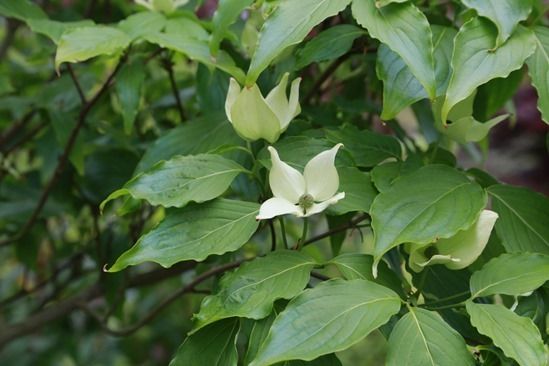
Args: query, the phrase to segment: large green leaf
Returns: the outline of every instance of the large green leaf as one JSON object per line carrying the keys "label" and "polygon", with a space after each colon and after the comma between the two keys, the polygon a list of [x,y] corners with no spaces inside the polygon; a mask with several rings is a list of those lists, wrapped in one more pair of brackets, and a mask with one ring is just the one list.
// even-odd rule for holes
{"label": "large green leaf", "polygon": [[58,68],[64,62],[68,62],[72,63],[84,61],[97,56],[104,55],[112,55],[120,52],[126,48],[131,42],[131,38],[124,32],[114,27],[102,26],[87,26],[69,30],[62,35],[59,41],[55,59],[55,67]]}
{"label": "large green leaf", "polygon": [[10,18],[14,18],[23,21],[27,21],[31,19],[45,19],[48,17],[41,8],[37,5],[31,1],[27,0],[2,0],[0,3],[0,15]]}
{"label": "large green leaf", "polygon": [[391,333],[389,340],[389,346],[386,365],[391,366],[403,366],[450,365],[471,366],[475,365],[472,355],[468,350],[463,337],[453,329],[435,312],[417,308],[409,308],[409,312],[398,321]]}
{"label": "large green leaf", "polygon": [[353,25],[347,24],[342,24],[331,27],[317,35],[313,39],[306,43],[304,47],[297,53],[296,69],[300,69],[312,63],[333,60],[347,53],[351,48],[355,39],[365,34],[364,30]]}
{"label": "large green leaf", "polygon": [[192,201],[197,202],[204,202],[217,197],[224,193],[238,174],[246,170],[240,165],[219,155],[209,154],[201,154],[192,156],[177,156],[167,161],[163,161],[157,164],[150,169],[127,182],[124,187],[114,192],[102,203],[102,207],[111,200],[128,194],[137,199],[143,199],[154,205],[161,205],[165,207],[182,207]]}
{"label": "large green leaf", "polygon": [[448,238],[469,227],[473,224],[486,204],[486,194],[478,184],[469,180],[466,175],[450,167],[443,165],[431,165],[422,168],[395,181],[391,187],[378,195],[374,201],[370,211],[374,233],[374,255],[376,262],[390,249],[403,243],[427,244],[442,238]]}
{"label": "large green leaf", "polygon": [[421,82],[430,98],[434,98],[436,93],[436,86],[434,70],[432,32],[426,17],[412,2],[389,4],[381,8],[376,7],[376,2],[372,0],[354,0],[352,4],[353,15],[359,23],[368,30],[370,36],[385,44],[400,56],[408,66],[415,77]]}
{"label": "large green leaf", "polygon": [[238,360],[236,341],[239,330],[239,320],[236,318],[232,319],[227,319],[213,324],[192,335],[188,336],[178,349],[176,354],[169,365],[174,366],[206,365],[211,366],[237,366]]}
{"label": "large green leaf", "polygon": [[531,319],[519,316],[503,306],[498,304],[478,304],[468,301],[466,307],[471,319],[471,323],[477,328],[479,332],[491,338],[496,346],[502,349],[505,355],[517,361],[520,366],[536,366],[545,365],[547,360],[543,343],[539,330],[534,324]]}
{"label": "large green leaf", "polygon": [[288,47],[302,41],[312,29],[315,26],[327,18],[335,15],[347,7],[351,0],[302,0],[298,1],[284,0],[279,3],[278,7],[265,22],[260,33],[258,43],[249,68],[247,78],[247,84],[253,84],[257,79],[262,71],[269,66],[272,60]]}
{"label": "large green leaf", "polygon": [[118,28],[128,34],[132,41],[140,37],[146,36],[148,34],[158,32],[166,25],[166,19],[160,12],[141,12],[129,16],[129,17],[118,23]]}
{"label": "large green leaf", "polygon": [[493,210],[499,214],[499,218],[496,224],[496,230],[507,252],[536,252],[549,254],[549,200],[545,196],[524,188],[502,185],[492,185],[487,190],[492,197]]}
{"label": "large green leaf", "polygon": [[204,153],[209,153],[224,145],[238,145],[242,143],[242,139],[236,135],[232,126],[228,121],[224,113],[207,115],[203,117],[187,121],[182,125],[170,130],[170,131],[156,140],[147,150],[136,168],[136,173],[140,173],[150,168],[155,164],[163,160],[167,160],[177,155],[194,155]]}
{"label": "large green leaf", "polygon": [[417,101],[428,97],[423,86],[412,73],[410,69],[399,55],[384,44],[381,44],[378,49],[377,56],[376,70],[378,78],[383,81],[383,109],[380,117],[385,120],[393,119],[401,110]]}
{"label": "large green leaf", "polygon": [[124,66],[117,76],[117,81],[115,85],[116,92],[120,106],[124,123],[124,129],[127,134],[131,132],[135,119],[139,111],[139,107],[143,90],[143,84],[145,80],[145,74],[142,69],[142,63],[136,60]]}
{"label": "large green leaf", "polygon": [[338,130],[326,130],[326,137],[334,143],[343,143],[345,150],[349,151],[353,157],[357,166],[362,167],[372,167],[387,159],[392,158],[399,160],[402,158],[402,150],[399,141],[393,137],[376,133],[366,130],[358,130],[355,126],[347,125]]}
{"label": "large green leaf", "polygon": [[446,94],[446,98],[442,106],[441,119],[444,124],[448,115],[456,104],[470,96],[477,87],[495,78],[506,77],[513,71],[520,68],[528,57],[534,52],[536,47],[535,38],[532,31],[520,25],[505,44],[495,50],[493,48],[497,35],[496,29],[488,20],[481,18],[474,18],[461,27],[454,41],[454,51],[451,64],[453,70]]}
{"label": "large green leaf", "polygon": [[516,254],[505,254],[493,259],[484,265],[481,270],[474,273],[471,278],[470,283],[472,297],[476,297],[487,296],[497,294],[504,294],[517,296],[534,290],[544,284],[549,278],[549,256],[535,253],[518,253]]}
{"label": "large green leaf", "polygon": [[220,0],[217,8],[212,20],[213,28],[209,43],[209,47],[212,55],[217,56],[219,50],[219,46],[227,31],[230,25],[237,20],[238,17],[243,10],[254,2],[253,0]]}
{"label": "large green leaf", "polygon": [[530,76],[538,94],[538,108],[540,111],[545,122],[549,123],[549,28],[539,26],[534,28],[534,32],[536,44],[536,50],[532,56],[526,60],[527,62]]}
{"label": "large green leaf", "polygon": [[243,265],[234,272],[226,274],[221,280],[219,292],[204,299],[199,313],[195,315],[196,322],[195,331],[213,322],[226,318],[235,316],[256,319],[264,318],[271,313],[274,301],[281,298],[290,299],[299,294],[308,283],[310,276],[310,272],[315,263],[311,258],[297,251],[275,251],[262,258],[258,258]]}
{"label": "large green leaf", "polygon": [[339,176],[339,191],[345,192],[345,198],[330,208],[330,212],[340,215],[350,212],[360,211],[363,212],[368,212],[373,201],[377,193],[371,181],[369,174],[365,173],[354,167],[340,167],[337,169]]}
{"label": "large green leaf", "polygon": [[387,322],[400,308],[400,300],[396,293],[384,287],[369,281],[361,280],[346,281],[337,279],[324,282],[312,289],[306,290],[291,301],[283,312],[277,317],[272,326],[269,335],[262,345],[256,357],[250,366],[265,366],[282,361],[295,359],[306,360],[312,360],[322,355],[343,350],[356,343],[372,331]]}
{"label": "large green leaf", "polygon": [[532,2],[528,0],[461,0],[468,7],[476,10],[478,14],[491,20],[496,26],[498,30],[497,43],[493,46],[496,48],[505,42],[511,35],[520,21],[527,19],[532,7]]}
{"label": "large green leaf", "polygon": [[223,199],[218,199],[201,205],[190,205],[182,209],[168,211],[167,217],[158,226],[142,237],[134,246],[119,257],[109,271],[116,272],[132,265],[136,265],[148,261],[153,261],[165,267],[169,267],[177,262],[189,260],[201,261],[214,254],[219,255],[237,250],[249,240],[256,230],[259,224],[255,219],[259,209],[259,205],[255,203]]}
{"label": "large green leaf", "polygon": [[436,94],[437,97],[444,95],[450,81],[451,75],[451,62],[453,50],[453,41],[457,33],[457,32],[454,28],[437,25],[432,25],[434,51],[435,77],[437,85]]}

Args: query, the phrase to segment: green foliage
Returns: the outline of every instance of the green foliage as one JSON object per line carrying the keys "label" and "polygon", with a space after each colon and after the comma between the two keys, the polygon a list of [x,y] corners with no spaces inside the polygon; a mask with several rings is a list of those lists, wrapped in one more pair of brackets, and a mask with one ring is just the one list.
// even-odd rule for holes
{"label": "green foliage", "polygon": [[[546,125],[531,121],[523,135],[525,95],[535,87],[542,119],[549,120],[549,34],[543,1],[279,0],[162,0],[60,1],[0,0],[0,364],[12,365],[333,366],[394,365],[545,365],[547,358],[549,294],[549,199],[529,188],[505,185],[516,171],[522,182],[544,193],[546,181],[528,182],[530,164],[509,162],[522,135],[546,143]],[[506,134],[519,138],[494,142]]]}

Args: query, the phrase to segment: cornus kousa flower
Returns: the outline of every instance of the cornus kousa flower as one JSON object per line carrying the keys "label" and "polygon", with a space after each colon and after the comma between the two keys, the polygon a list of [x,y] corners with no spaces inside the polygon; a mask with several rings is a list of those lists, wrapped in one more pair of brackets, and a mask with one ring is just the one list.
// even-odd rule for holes
{"label": "cornus kousa flower", "polygon": [[422,271],[425,266],[436,264],[443,264],[448,268],[454,270],[465,268],[474,262],[480,255],[484,249],[489,239],[492,230],[499,215],[491,210],[483,210],[478,219],[470,228],[459,232],[451,238],[441,239],[434,243],[414,248],[410,251],[409,264],[411,269],[417,272]]}
{"label": "cornus kousa flower", "polygon": [[187,4],[189,0],[135,0],[136,3],[145,7],[151,10],[165,13],[169,14],[176,10],[177,7]]}
{"label": "cornus kousa flower", "polygon": [[325,210],[328,206],[336,203],[345,197],[345,192],[336,193],[339,187],[339,177],[334,164],[335,157],[342,144],[338,144],[331,149],[320,153],[314,157],[306,164],[303,174],[286,163],[280,160],[278,153],[273,147],[268,147],[271,157],[272,165],[269,175],[269,183],[274,196],[262,204],[256,219],[269,219],[280,215],[291,214],[301,217],[307,217]]}
{"label": "cornus kousa flower", "polygon": [[289,99],[286,94],[289,74],[285,73],[279,84],[264,98],[256,83],[250,87],[245,86],[242,90],[237,81],[231,78],[225,105],[226,114],[228,119],[232,124],[237,133],[243,138],[250,141],[254,141],[260,139],[264,139],[271,143],[276,142],[281,134],[286,130],[291,120],[301,112],[299,101],[299,87],[301,79],[297,78],[292,82]]}

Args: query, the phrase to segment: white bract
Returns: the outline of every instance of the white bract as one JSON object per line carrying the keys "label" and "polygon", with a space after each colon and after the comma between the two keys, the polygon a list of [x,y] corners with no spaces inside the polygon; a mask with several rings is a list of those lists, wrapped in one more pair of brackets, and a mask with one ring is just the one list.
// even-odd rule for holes
{"label": "white bract", "polygon": [[345,197],[345,192],[336,193],[339,187],[339,177],[334,164],[335,157],[342,144],[338,144],[331,149],[320,153],[314,157],[306,164],[303,174],[286,163],[280,160],[278,153],[272,146],[268,147],[271,157],[272,165],[269,175],[269,183],[274,196],[266,201],[261,206],[257,219],[269,219],[280,215],[291,214],[301,217],[307,217],[325,210],[328,206],[336,203]]}
{"label": "white bract", "polygon": [[436,264],[443,264],[448,268],[454,270],[465,268],[474,262],[480,255],[488,242],[492,230],[499,215],[491,210],[483,210],[478,219],[471,227],[458,233],[452,237],[444,239],[439,239],[437,242],[423,246],[415,247],[410,251],[409,264],[411,269],[417,272],[422,271],[425,266]]}
{"label": "white bract", "polygon": [[264,98],[256,83],[250,87],[241,88],[237,81],[231,78],[228,93],[226,98],[225,107],[226,114],[228,119],[232,124],[237,133],[243,138],[250,141],[254,141],[260,139],[264,139],[271,143],[276,142],[281,134],[286,130],[291,120],[301,112],[299,101],[299,88],[301,77],[292,81],[289,99],[286,94],[289,74],[285,73],[279,84]]}
{"label": "white bract", "polygon": [[145,7],[151,10],[165,13],[169,14],[176,10],[177,8],[186,4],[190,1],[188,0],[135,0],[136,3]]}

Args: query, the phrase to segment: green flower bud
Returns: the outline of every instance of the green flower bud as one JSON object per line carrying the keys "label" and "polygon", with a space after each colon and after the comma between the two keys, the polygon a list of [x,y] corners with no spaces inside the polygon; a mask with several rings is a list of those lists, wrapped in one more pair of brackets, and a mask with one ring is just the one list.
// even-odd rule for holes
{"label": "green flower bud", "polygon": [[292,82],[289,99],[286,94],[286,89],[288,81],[288,73],[285,73],[278,85],[264,98],[256,84],[250,87],[241,88],[236,80],[231,79],[225,105],[226,114],[228,119],[232,124],[237,133],[243,138],[250,141],[254,141],[260,139],[264,139],[271,143],[276,142],[281,134],[286,130],[292,119],[300,113],[299,96],[299,87],[301,79],[297,78]]}

